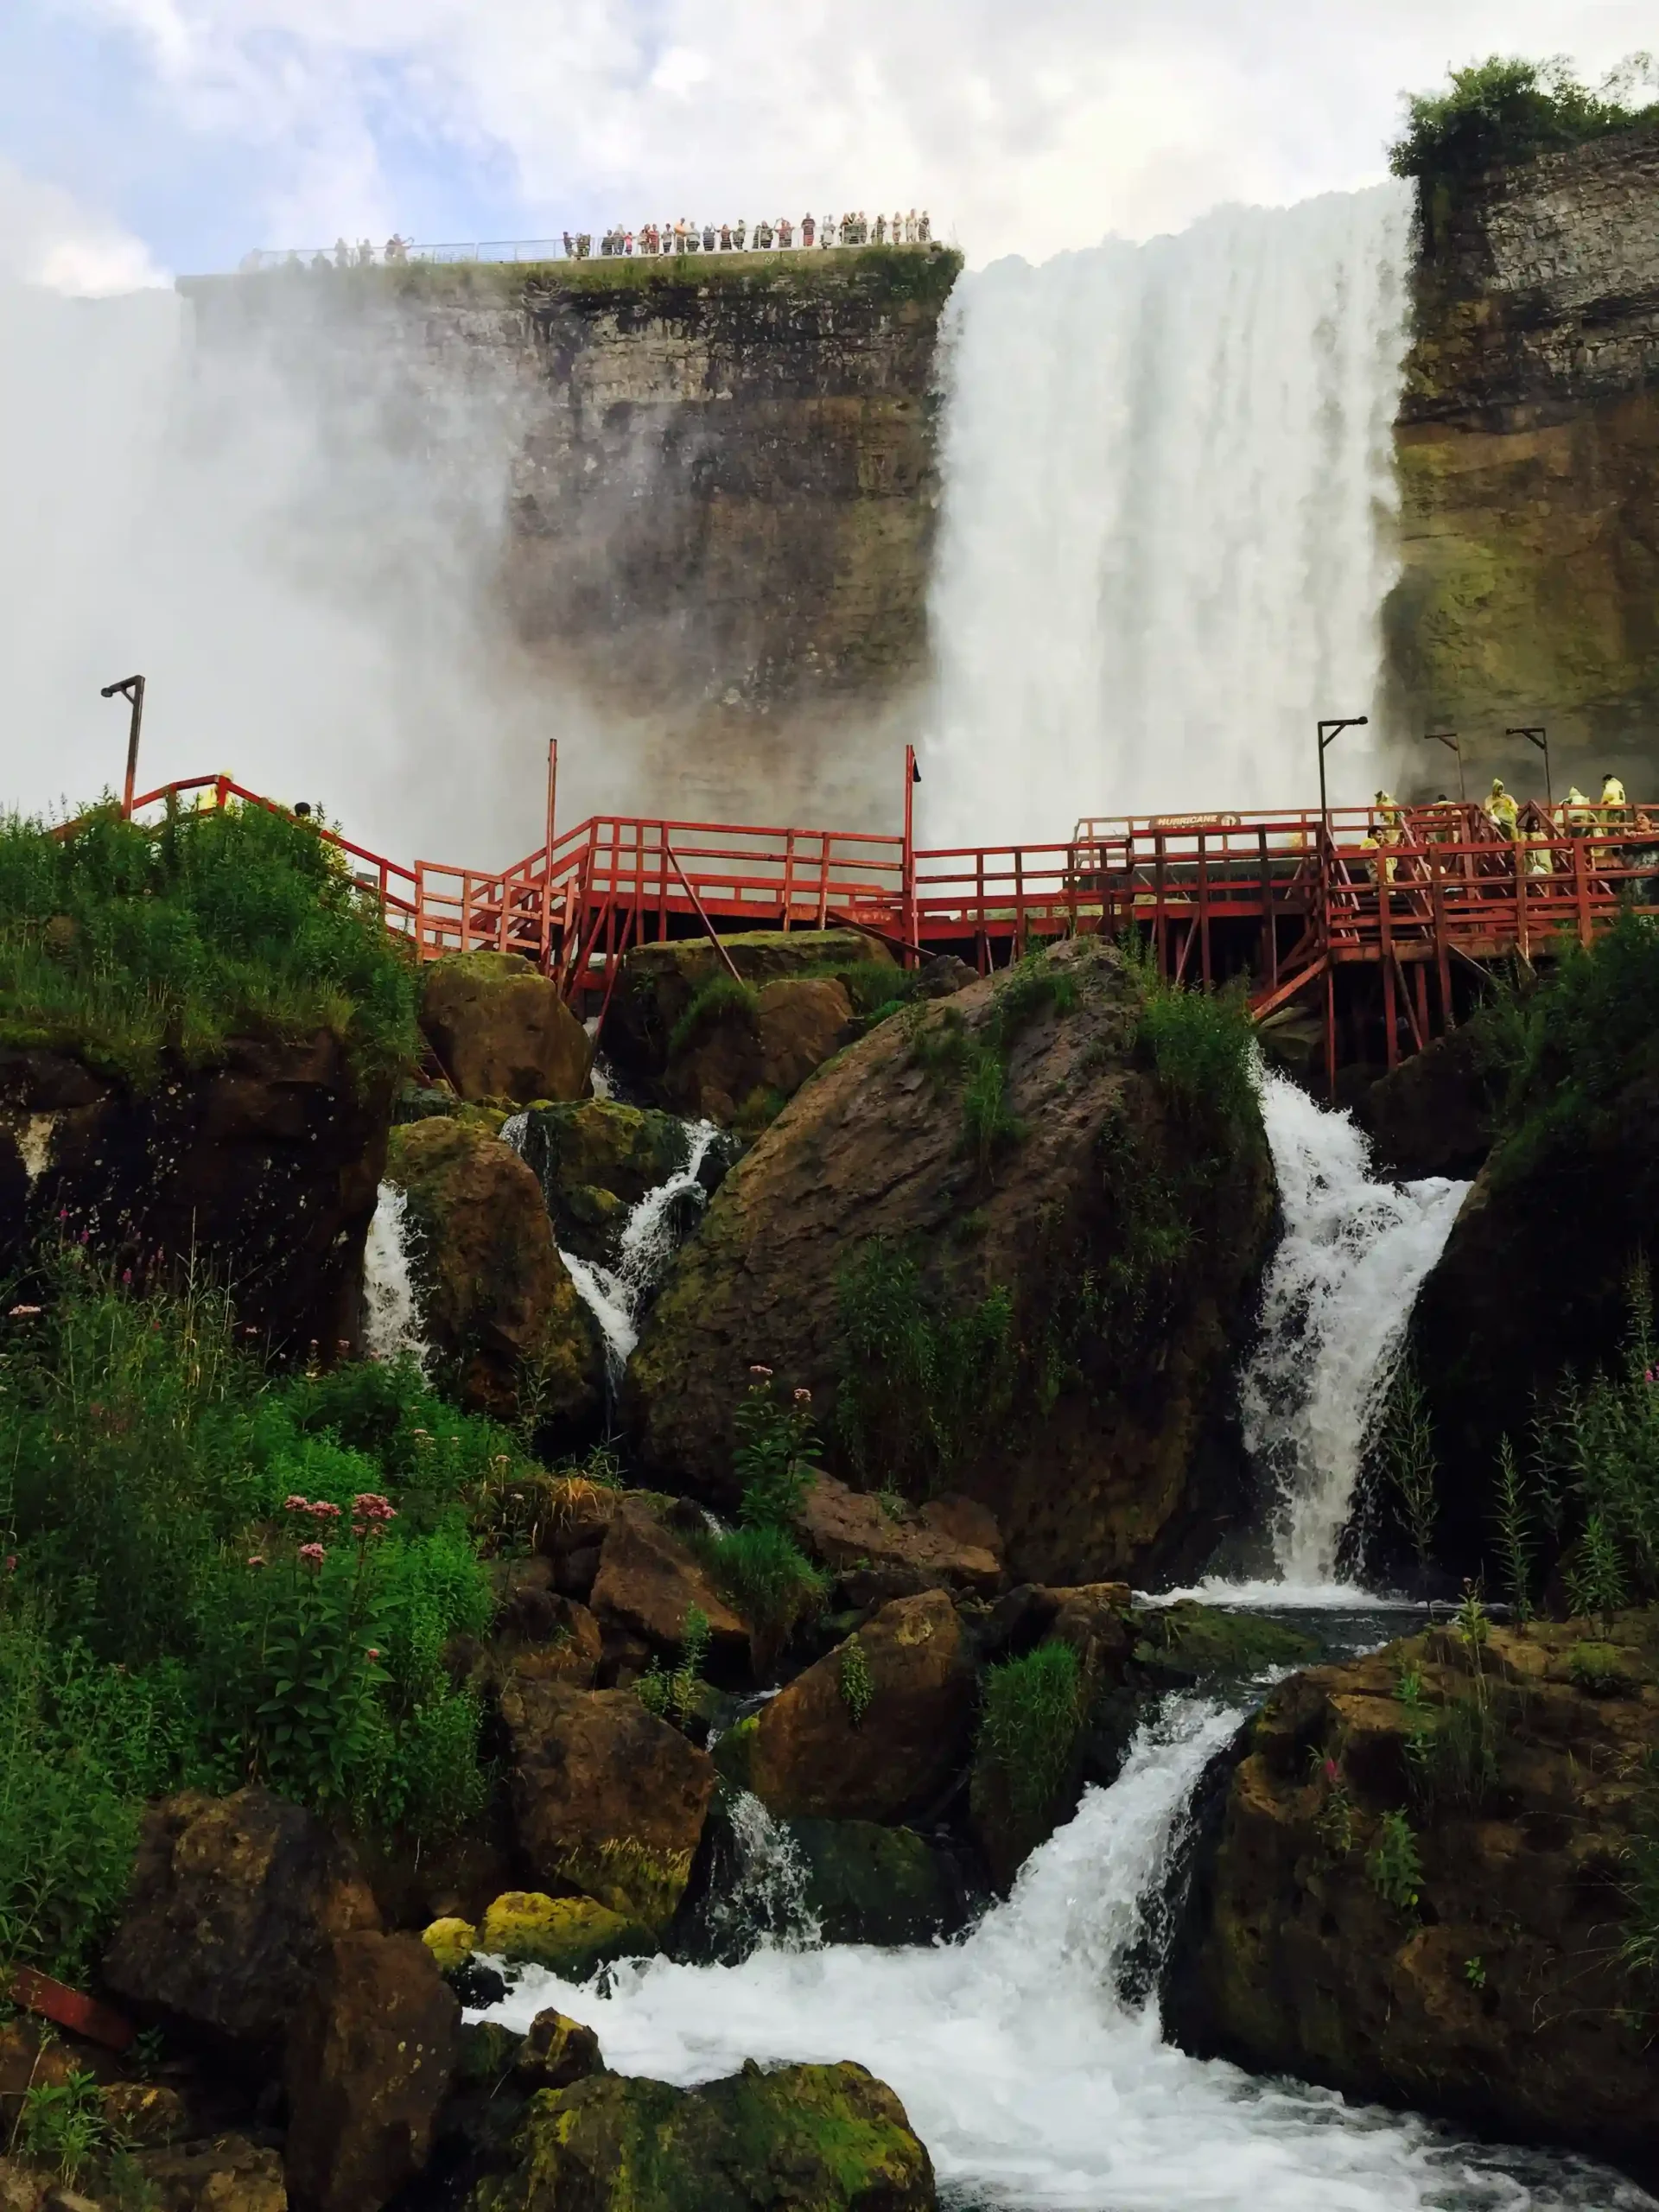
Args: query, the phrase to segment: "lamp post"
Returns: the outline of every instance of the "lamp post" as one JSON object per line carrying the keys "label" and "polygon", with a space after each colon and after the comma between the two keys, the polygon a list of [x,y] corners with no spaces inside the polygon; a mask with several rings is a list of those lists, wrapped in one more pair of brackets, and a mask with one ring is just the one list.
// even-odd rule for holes
{"label": "lamp post", "polygon": [[1543,753],[1546,775],[1547,805],[1553,810],[1553,785],[1548,749],[1547,730],[1543,726],[1530,727],[1516,726],[1506,728],[1505,735],[1518,735],[1526,739]]}
{"label": "lamp post", "polygon": [[1369,718],[1366,715],[1354,717],[1321,719],[1318,725],[1318,742],[1320,803],[1322,832],[1327,843],[1330,840],[1325,755],[1328,747],[1342,731],[1349,728],[1367,726]]}
{"label": "lamp post", "polygon": [[135,796],[137,767],[145,691],[145,678],[141,673],[101,688],[100,696],[106,700],[120,695],[130,702],[130,730],[124,792],[123,815],[130,818]]}
{"label": "lamp post", "polygon": [[1425,733],[1422,741],[1438,741],[1453,752],[1458,762],[1460,803],[1466,803],[1466,791],[1465,779],[1465,771],[1458,732],[1444,733]]}

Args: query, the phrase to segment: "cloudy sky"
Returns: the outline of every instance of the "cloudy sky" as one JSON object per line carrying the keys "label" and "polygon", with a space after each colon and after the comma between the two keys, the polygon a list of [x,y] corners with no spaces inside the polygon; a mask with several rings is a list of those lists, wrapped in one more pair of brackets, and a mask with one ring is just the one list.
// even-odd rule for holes
{"label": "cloudy sky", "polygon": [[1279,202],[1376,178],[1403,87],[1433,85],[1449,64],[1495,50],[1567,54],[1596,74],[1653,35],[1647,0],[6,0],[0,10],[0,268],[72,289],[113,289],[160,272],[229,267],[250,245],[311,245],[397,227],[423,239],[529,238],[620,220],[924,205],[975,261],[1171,229],[1224,199]]}

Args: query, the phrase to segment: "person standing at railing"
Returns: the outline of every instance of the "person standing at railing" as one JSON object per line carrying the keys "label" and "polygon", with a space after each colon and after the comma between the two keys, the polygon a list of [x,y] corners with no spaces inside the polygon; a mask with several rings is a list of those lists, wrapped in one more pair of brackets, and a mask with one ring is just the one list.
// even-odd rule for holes
{"label": "person standing at railing", "polygon": [[1518,808],[1515,798],[1508,793],[1501,779],[1494,779],[1485,809],[1488,817],[1500,834],[1513,842],[1517,835]]}
{"label": "person standing at railing", "polygon": [[352,249],[341,235],[337,238],[334,256],[335,268],[342,270],[351,267],[353,261]]}
{"label": "person standing at railing", "polygon": [[804,216],[801,226],[801,242],[804,248],[810,249],[814,245],[816,232],[816,222],[812,214],[809,213]]}

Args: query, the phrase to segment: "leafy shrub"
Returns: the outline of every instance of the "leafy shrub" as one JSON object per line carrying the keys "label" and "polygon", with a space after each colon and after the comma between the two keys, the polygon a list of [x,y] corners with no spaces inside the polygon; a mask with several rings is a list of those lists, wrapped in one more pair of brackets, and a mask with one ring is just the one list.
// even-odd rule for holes
{"label": "leafy shrub", "polygon": [[776,1648],[785,1643],[799,1625],[820,1612],[830,1586],[828,1579],[810,1565],[795,1541],[779,1527],[741,1527],[711,1540],[704,1554],[718,1584],[751,1627]]}
{"label": "leafy shrub", "polygon": [[865,1650],[857,1636],[849,1638],[842,1649],[837,1675],[840,1695],[854,1726],[859,1726],[874,1700],[874,1686]]}
{"label": "leafy shrub", "polygon": [[721,970],[700,986],[671,1031],[668,1046],[671,1058],[690,1051],[727,1015],[734,1014],[753,1027],[759,995],[753,986]]}
{"label": "leafy shrub", "polygon": [[1416,178],[1429,188],[1458,189],[1499,163],[1513,164],[1619,130],[1659,111],[1630,105],[1627,98],[1650,64],[1647,56],[1634,56],[1593,88],[1577,80],[1562,58],[1541,61],[1496,55],[1453,71],[1446,91],[1408,97],[1404,129],[1389,149],[1390,167],[1396,175]]}
{"label": "leafy shrub", "polygon": [[1007,1065],[999,1052],[986,1050],[976,1058],[963,1085],[961,1105],[964,1147],[982,1177],[988,1176],[999,1154],[1024,1137],[1026,1126],[1007,1106]]}
{"label": "leafy shrub", "polygon": [[238,1030],[298,1037],[327,1027],[341,1037],[362,1077],[389,1075],[416,1055],[414,964],[385,931],[377,900],[356,885],[344,855],[301,822],[261,807],[226,808],[200,815],[171,810],[159,829],[126,821],[107,806],[56,838],[35,821],[0,819],[0,1042],[68,1047],[143,1085],[159,1078],[164,1047],[203,1061]]}
{"label": "leafy shrub", "polygon": [[1000,1287],[958,1315],[947,1314],[925,1297],[919,1266],[909,1254],[877,1237],[862,1245],[837,1277],[839,1379],[835,1414],[836,1431],[856,1472],[913,1495],[928,1495],[943,1486],[1011,1409],[1016,1372],[1012,1300]]}
{"label": "leafy shrub", "polygon": [[61,2083],[34,2082],[22,2093],[14,2138],[16,2149],[28,2159],[52,2167],[70,2190],[93,2158],[110,2147],[111,2139],[98,2078],[89,2070],[72,2067]]}
{"label": "leafy shrub", "polygon": [[809,1389],[797,1389],[785,1399],[769,1371],[757,1369],[734,1418],[737,1440],[733,1468],[741,1491],[741,1518],[747,1527],[788,1529],[811,1485],[817,1441]]}
{"label": "leafy shrub", "polygon": [[1367,1873],[1376,1892],[1397,1910],[1414,1913],[1419,1902],[1423,1875],[1416,1839],[1406,1814],[1394,1809],[1382,1815],[1378,1834],[1366,1861]]}
{"label": "leafy shrub", "polygon": [[1080,1669],[1077,1651],[1068,1643],[1050,1641],[1022,1656],[990,1666],[984,1674],[976,1753],[981,1764],[997,1770],[1009,1804],[1017,1815],[1034,1819],[1051,1810],[1068,1777],[1082,1719]]}
{"label": "leafy shrub", "polygon": [[1436,1491],[1437,1465],[1427,1402],[1413,1362],[1408,1356],[1396,1372],[1387,1415],[1381,1426],[1380,1452],[1383,1470],[1420,1567],[1426,1569],[1431,1558],[1438,1504]]}
{"label": "leafy shrub", "polygon": [[655,1656],[648,1670],[635,1681],[634,1688],[643,1706],[657,1718],[671,1719],[683,1729],[697,1713],[702,1694],[702,1671],[707,1662],[710,1638],[710,1624],[700,1607],[688,1606],[683,1627],[677,1663],[672,1670],[664,1669]]}

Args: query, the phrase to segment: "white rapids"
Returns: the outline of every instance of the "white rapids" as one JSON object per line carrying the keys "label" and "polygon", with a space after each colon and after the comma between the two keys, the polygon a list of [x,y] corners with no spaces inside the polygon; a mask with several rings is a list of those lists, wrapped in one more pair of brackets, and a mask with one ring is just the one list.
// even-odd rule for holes
{"label": "white rapids", "polygon": [[1010,1897],[961,1942],[915,1948],[761,1947],[741,1966],[698,1967],[661,1960],[617,1967],[605,1982],[575,1987],[532,1969],[489,2015],[520,2030],[549,2005],[594,2026],[612,2069],[687,2086],[734,2072],[748,2056],[763,2063],[859,2061],[893,2088],[933,2158],[947,2203],[1061,2209],[1083,2212],[1652,2212],[1651,2199],[1605,2175],[1478,2150],[1411,2118],[1348,2106],[1339,2096],[1281,2080],[1254,2081],[1227,2063],[1196,2061],[1162,2039],[1155,2003],[1124,2000],[1116,1985],[1127,1954],[1155,1933],[1157,1885],[1183,1830],[1197,1778],[1238,1726],[1238,1714],[1197,1700],[1180,1701],[1137,1738],[1118,1783],[1087,1792],[1078,1814],[1027,1863]]}
{"label": "white rapids", "polygon": [[378,1187],[376,1209],[370,1225],[364,1256],[364,1344],[371,1357],[388,1361],[407,1353],[424,1370],[429,1360],[430,1351],[424,1338],[418,1293],[411,1274],[407,1247],[407,1194],[384,1181]]}
{"label": "white rapids", "polygon": [[1272,1535],[1281,1603],[1294,1586],[1299,1602],[1331,1602],[1338,1592],[1338,1548],[1356,1502],[1365,1450],[1396,1371],[1412,1308],[1423,1281],[1440,1256],[1470,1185],[1440,1177],[1398,1185],[1376,1179],[1369,1142],[1349,1115],[1324,1109],[1288,1078],[1266,1071],[1258,1077],[1262,1111],[1277,1177],[1284,1227],[1264,1287],[1259,1337],[1241,1377],[1244,1443],[1278,1490]]}

